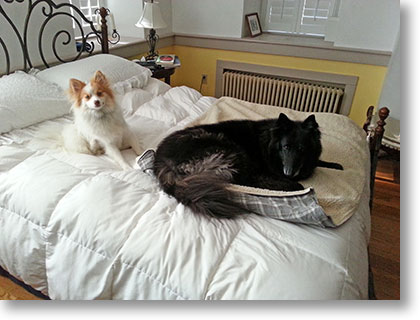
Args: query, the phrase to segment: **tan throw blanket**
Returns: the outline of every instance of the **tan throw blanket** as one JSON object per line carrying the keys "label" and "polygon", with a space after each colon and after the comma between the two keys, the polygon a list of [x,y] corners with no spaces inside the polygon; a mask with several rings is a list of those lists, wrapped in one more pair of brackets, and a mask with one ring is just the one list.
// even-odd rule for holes
{"label": "tan throw blanket", "polygon": [[[327,113],[315,113],[321,131],[323,151],[321,155],[321,160],[340,163],[344,167],[343,171],[318,167],[311,178],[299,182],[305,187],[313,187],[317,195],[318,200],[325,212],[337,226],[347,221],[358,208],[363,190],[369,175],[370,166],[368,149],[365,132],[346,116]],[[221,121],[242,119],[259,120],[270,118],[277,118],[282,111],[292,120],[303,120],[311,113],[295,111],[285,108],[257,104],[226,97],[222,97],[203,115],[188,126],[216,123]]]}

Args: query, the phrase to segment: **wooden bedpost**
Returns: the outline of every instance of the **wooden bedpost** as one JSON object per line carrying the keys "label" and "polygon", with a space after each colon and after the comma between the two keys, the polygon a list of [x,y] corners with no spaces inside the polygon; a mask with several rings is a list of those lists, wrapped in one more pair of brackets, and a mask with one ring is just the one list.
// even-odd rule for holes
{"label": "wooden bedpost", "polygon": [[368,110],[367,111],[367,117],[365,122],[363,126],[364,131],[368,134],[369,126],[371,123],[372,118],[373,114],[374,106],[369,106]]}
{"label": "wooden bedpost", "polygon": [[107,14],[108,16],[108,11],[106,8],[102,7],[101,7],[99,11],[101,18],[101,32],[102,36],[101,37],[101,41],[102,53],[109,53],[108,33],[108,29],[106,19]]}
{"label": "wooden bedpost", "polygon": [[[384,127],[386,124],[385,120],[389,115],[390,110],[386,107],[382,107],[378,112],[379,119],[376,124],[375,128],[369,131],[369,124],[367,124],[368,119],[364,126],[365,131],[367,131],[369,139],[369,144],[371,160],[371,165],[370,188],[370,208],[372,209],[373,198],[375,177],[378,159],[378,156],[382,141],[383,136],[385,131]],[[367,116],[371,121],[372,115],[372,111],[373,109],[371,105],[368,109]]]}
{"label": "wooden bedpost", "polygon": [[[384,127],[386,124],[385,119],[388,117],[390,110],[386,107],[381,108],[378,112],[379,119],[374,127],[375,128],[371,128],[371,123],[373,115],[374,106],[370,106],[367,111],[367,118],[363,126],[363,130],[364,129],[368,136],[368,140],[370,152],[371,167],[370,176],[370,198],[369,202],[370,210],[372,211],[375,180],[376,171],[379,151],[382,143],[382,139],[385,131]],[[371,268],[369,250],[368,251],[368,261],[369,265],[368,276],[368,295],[370,300],[377,300],[374,287],[374,282],[373,273]]]}

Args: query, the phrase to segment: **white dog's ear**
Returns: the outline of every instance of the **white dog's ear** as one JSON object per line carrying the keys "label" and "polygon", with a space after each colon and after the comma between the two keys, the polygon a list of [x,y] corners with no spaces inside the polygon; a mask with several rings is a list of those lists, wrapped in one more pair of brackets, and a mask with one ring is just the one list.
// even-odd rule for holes
{"label": "white dog's ear", "polygon": [[84,87],[86,84],[83,82],[79,80],[75,79],[70,79],[70,93],[72,94],[76,94],[80,92]]}
{"label": "white dog's ear", "polygon": [[94,77],[94,81],[99,82],[97,83],[107,84],[108,82],[107,78],[106,77],[102,72],[98,70],[97,72],[96,70]]}

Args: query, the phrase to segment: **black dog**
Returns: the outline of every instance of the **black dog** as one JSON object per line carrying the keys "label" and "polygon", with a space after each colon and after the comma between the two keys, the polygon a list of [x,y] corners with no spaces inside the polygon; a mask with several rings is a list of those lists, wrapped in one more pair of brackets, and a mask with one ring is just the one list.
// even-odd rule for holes
{"label": "black dog", "polygon": [[158,147],[155,158],[154,171],[164,191],[197,213],[218,218],[233,218],[239,214],[238,205],[232,199],[232,193],[226,189],[227,184],[232,183],[242,185],[275,190],[293,191],[303,189],[302,185],[296,182],[309,177],[317,166],[342,169],[341,165],[318,160],[322,150],[320,138],[320,132],[314,115],[309,116],[304,122],[290,120],[285,114],[280,114],[278,119],[255,121],[246,120],[221,122],[217,124],[196,126],[176,132],[164,139]]}

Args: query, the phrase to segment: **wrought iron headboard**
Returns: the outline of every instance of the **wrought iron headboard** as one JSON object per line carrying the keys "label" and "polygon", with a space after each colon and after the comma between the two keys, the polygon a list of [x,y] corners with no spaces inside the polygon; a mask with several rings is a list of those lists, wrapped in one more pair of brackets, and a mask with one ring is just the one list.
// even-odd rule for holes
{"label": "wrought iron headboard", "polygon": [[[95,47],[94,38],[100,44],[102,53],[109,53],[109,43],[115,44],[120,40],[120,36],[115,29],[112,32],[111,39],[108,39],[108,29],[105,16],[109,15],[109,10],[103,7],[94,11],[101,16],[101,27],[100,31],[96,30],[94,23],[87,18],[77,6],[69,3],[61,3],[57,4],[52,0],[0,0],[0,18],[4,18],[11,28],[16,36],[23,55],[23,62],[22,66],[25,71],[34,67],[28,48],[28,28],[30,20],[35,8],[40,6],[44,20],[42,22],[38,36],[38,52],[45,67],[50,67],[50,64],[45,57],[43,47],[43,39],[44,31],[48,23],[54,18],[58,16],[66,16],[73,20],[74,23],[79,30],[81,35],[80,40],[82,50],[76,50],[76,55],[73,57],[68,57],[62,58],[57,50],[57,40],[59,36],[66,36],[61,45],[72,45],[76,46],[76,42],[73,36],[68,30],[64,29],[56,31],[52,39],[52,50],[54,55],[58,62],[64,63],[76,60],[80,58],[83,52],[87,52],[88,56],[93,53]],[[7,4],[19,3],[23,5],[24,1],[28,6],[26,15],[24,19],[23,33],[18,31],[17,24],[8,15],[4,8]],[[10,53],[5,42],[0,35],[0,49],[5,54],[6,74],[10,74],[11,62],[11,58]],[[90,32],[85,33],[79,19],[81,19],[88,24]],[[69,14],[73,10],[74,15]]]}

